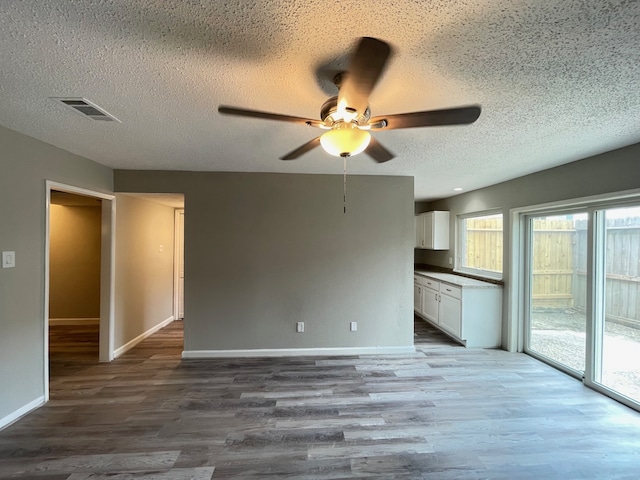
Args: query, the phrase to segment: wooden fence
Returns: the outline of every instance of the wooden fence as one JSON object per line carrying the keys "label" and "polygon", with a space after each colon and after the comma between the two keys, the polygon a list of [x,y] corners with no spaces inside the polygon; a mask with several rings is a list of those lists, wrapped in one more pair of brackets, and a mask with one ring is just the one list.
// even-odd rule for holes
{"label": "wooden fence", "polygon": [[[606,232],[605,283],[605,314],[607,319],[620,323],[640,328],[640,217],[633,218],[617,218],[607,219]],[[586,291],[587,243],[587,226],[586,221],[576,222],[576,246],[575,250],[576,266],[576,280],[574,290],[575,308],[582,310],[586,309],[586,300],[584,292]]]}
{"label": "wooden fence", "polygon": [[471,218],[466,220],[466,243],[467,247],[466,254],[466,266],[473,268],[477,268],[491,271],[502,272],[503,268],[503,231],[502,218]]}
{"label": "wooden fence", "polygon": [[575,238],[574,222],[570,220],[550,219],[533,219],[533,249],[532,302],[534,307],[570,308],[574,306],[574,268],[575,262],[573,245]]}
{"label": "wooden fence", "polygon": [[[587,227],[587,220],[545,219],[534,219],[532,292],[533,308],[563,308],[584,311],[586,307]],[[606,233],[606,247],[605,316],[610,320],[640,328],[640,218],[608,219]],[[469,219],[467,225],[467,265],[502,271],[502,223],[500,219],[483,220]]]}

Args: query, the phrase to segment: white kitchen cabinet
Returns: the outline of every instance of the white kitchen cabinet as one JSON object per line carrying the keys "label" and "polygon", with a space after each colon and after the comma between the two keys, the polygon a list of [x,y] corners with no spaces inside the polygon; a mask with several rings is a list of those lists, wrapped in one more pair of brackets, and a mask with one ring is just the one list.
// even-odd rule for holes
{"label": "white kitchen cabinet", "polygon": [[414,309],[415,313],[419,314],[421,313],[422,297],[422,286],[414,281]]}
{"label": "white kitchen cabinet", "polygon": [[438,250],[449,250],[449,212],[445,211],[433,211],[420,214],[415,217],[415,248]]}
{"label": "white kitchen cabinet", "polygon": [[436,324],[439,324],[439,314],[438,287],[439,283],[432,280],[428,282],[424,282],[423,289],[423,294],[421,315]]}
{"label": "white kitchen cabinet", "polygon": [[426,272],[421,274],[422,306],[419,312],[416,308],[416,313],[456,340],[468,347],[482,347],[486,348],[497,347],[501,346],[502,300],[502,288],[498,285],[454,275]]}
{"label": "white kitchen cabinet", "polygon": [[414,248],[423,248],[424,242],[424,215],[417,215],[414,217],[415,229],[415,243]]}
{"label": "white kitchen cabinet", "polygon": [[[458,338],[462,339],[462,307],[461,300],[443,293],[440,293],[439,298],[439,326],[448,333]],[[441,287],[445,286],[447,284],[441,284]]]}

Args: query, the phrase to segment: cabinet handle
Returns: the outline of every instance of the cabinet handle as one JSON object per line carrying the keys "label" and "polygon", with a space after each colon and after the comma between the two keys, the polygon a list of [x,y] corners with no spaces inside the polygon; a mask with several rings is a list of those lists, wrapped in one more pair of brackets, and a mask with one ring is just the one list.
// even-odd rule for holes
{"label": "cabinet handle", "polygon": [[438,301],[438,295],[436,292],[435,296],[435,300]]}

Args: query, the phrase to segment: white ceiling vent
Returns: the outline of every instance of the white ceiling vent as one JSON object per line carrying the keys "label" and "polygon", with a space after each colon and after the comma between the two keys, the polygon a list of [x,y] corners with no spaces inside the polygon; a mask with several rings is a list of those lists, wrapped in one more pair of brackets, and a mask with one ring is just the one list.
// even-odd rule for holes
{"label": "white ceiling vent", "polygon": [[51,97],[52,99],[65,105],[84,116],[93,120],[104,121],[116,121],[122,123],[117,118],[110,114],[100,107],[93,103],[83,98],[69,98]]}

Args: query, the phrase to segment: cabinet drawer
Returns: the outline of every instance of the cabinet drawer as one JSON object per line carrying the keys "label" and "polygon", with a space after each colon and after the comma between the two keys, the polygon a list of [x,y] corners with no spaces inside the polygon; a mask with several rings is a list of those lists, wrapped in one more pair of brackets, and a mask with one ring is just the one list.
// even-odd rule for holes
{"label": "cabinet drawer", "polygon": [[424,277],[422,279],[422,285],[437,291],[439,287],[439,282],[430,278]]}
{"label": "cabinet drawer", "polygon": [[440,284],[440,288],[439,290],[441,294],[443,294],[459,299],[461,299],[461,291],[462,291],[461,287],[455,286],[449,284],[443,283]]}
{"label": "cabinet drawer", "polygon": [[423,277],[419,275],[415,275],[414,273],[414,284],[417,285],[422,285],[423,283]]}

